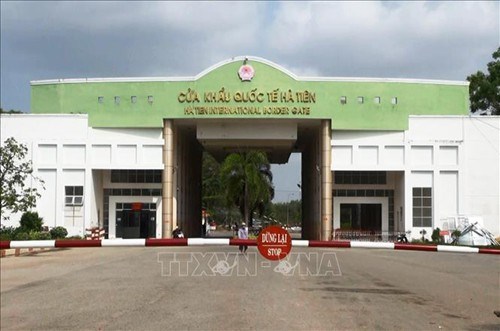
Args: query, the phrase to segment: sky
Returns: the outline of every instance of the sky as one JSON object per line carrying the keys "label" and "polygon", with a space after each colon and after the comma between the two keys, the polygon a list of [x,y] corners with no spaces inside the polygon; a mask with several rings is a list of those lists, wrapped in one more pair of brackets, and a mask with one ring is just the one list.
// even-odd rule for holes
{"label": "sky", "polygon": [[[485,71],[492,54],[500,46],[500,9],[498,1],[388,2],[266,2],[262,1],[220,2],[154,2],[61,1],[51,2],[1,1],[0,71],[1,75],[0,105],[3,109],[30,110],[30,80],[69,78],[176,76],[194,76],[211,66],[234,56],[247,55],[258,56],[279,64],[299,76],[410,78],[457,80],[463,81],[469,75],[479,70]],[[297,184],[300,180],[300,155],[292,155],[288,165],[273,167],[276,189],[276,202],[301,198]]]}

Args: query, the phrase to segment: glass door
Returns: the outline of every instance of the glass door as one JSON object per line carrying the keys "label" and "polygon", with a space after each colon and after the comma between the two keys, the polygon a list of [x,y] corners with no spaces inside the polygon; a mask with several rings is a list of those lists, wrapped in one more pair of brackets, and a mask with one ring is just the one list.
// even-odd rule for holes
{"label": "glass door", "polygon": [[152,203],[116,203],[116,237],[125,239],[130,238],[156,238],[156,204]]}

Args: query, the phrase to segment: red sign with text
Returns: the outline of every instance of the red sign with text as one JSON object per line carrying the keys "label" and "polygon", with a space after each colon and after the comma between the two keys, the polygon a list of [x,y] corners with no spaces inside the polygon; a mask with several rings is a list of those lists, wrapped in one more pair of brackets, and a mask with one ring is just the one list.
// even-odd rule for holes
{"label": "red sign with text", "polygon": [[259,252],[267,259],[272,260],[279,260],[284,259],[291,250],[291,237],[287,230],[277,226],[269,226],[262,230],[259,235],[257,239],[257,244]]}

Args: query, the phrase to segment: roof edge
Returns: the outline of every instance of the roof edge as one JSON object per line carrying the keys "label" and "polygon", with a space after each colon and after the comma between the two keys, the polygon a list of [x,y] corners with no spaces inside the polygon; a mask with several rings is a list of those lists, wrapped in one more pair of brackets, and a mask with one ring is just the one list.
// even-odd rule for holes
{"label": "roof edge", "polygon": [[31,86],[57,84],[94,83],[147,82],[157,82],[196,81],[209,73],[227,64],[246,60],[258,62],[266,64],[286,74],[296,81],[315,82],[345,82],[384,83],[428,84],[465,86],[469,86],[470,82],[466,81],[443,80],[423,79],[393,78],[348,77],[304,77],[298,76],[280,65],[266,59],[254,56],[239,56],[224,60],[204,70],[195,76],[189,77],[132,77],[98,78],[74,78],[60,79],[38,80],[29,81]]}

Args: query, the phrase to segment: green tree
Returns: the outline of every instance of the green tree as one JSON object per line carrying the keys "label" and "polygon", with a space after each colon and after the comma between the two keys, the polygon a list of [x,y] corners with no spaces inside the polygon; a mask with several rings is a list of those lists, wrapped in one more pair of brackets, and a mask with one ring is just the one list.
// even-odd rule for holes
{"label": "green tree", "polygon": [[220,164],[207,152],[203,152],[202,181],[202,204],[207,210],[210,215],[218,222],[225,221],[227,216],[226,206],[223,191],[223,187],[220,174]]}
{"label": "green tree", "polygon": [[24,232],[37,231],[39,231],[38,232],[42,230],[43,223],[43,219],[39,216],[37,212],[29,212],[30,211],[23,213],[23,214],[20,220],[20,226],[23,230]]}
{"label": "green tree", "polygon": [[500,47],[492,54],[493,60],[487,64],[488,73],[484,73],[480,71],[467,77],[467,79],[470,83],[469,89],[470,101],[470,107],[472,112],[485,112],[490,113],[493,115],[500,115]]}
{"label": "green tree", "polygon": [[263,215],[265,209],[274,196],[274,188],[272,182],[272,174],[270,169],[270,165],[265,153],[256,151],[248,151],[250,152],[230,154],[226,158],[221,166],[221,176],[225,194],[225,199],[228,205],[234,205],[238,207],[243,218],[247,222],[249,226],[252,226],[252,216],[255,211],[258,211],[260,215]]}
{"label": "green tree", "polygon": [[[11,137],[6,140],[0,148],[0,180],[1,184],[0,193],[0,206],[2,213],[2,217],[4,220],[8,218],[6,211],[13,213],[20,212],[25,212],[32,208],[36,205],[36,199],[41,196],[36,187],[34,187],[37,182],[43,186],[44,182],[33,175],[33,170],[31,161],[26,161],[27,147]],[[30,176],[32,180],[32,185],[27,185],[27,180]]]}
{"label": "green tree", "polygon": [[283,224],[286,224],[290,226],[301,225],[301,221],[302,219],[301,214],[301,210],[302,206],[300,200],[292,200],[287,202],[282,202],[272,203],[271,206],[269,216]]}
{"label": "green tree", "polygon": [[16,110],[14,110],[12,109],[8,111],[1,108],[0,109],[0,113],[11,114],[20,114],[23,112]]}

